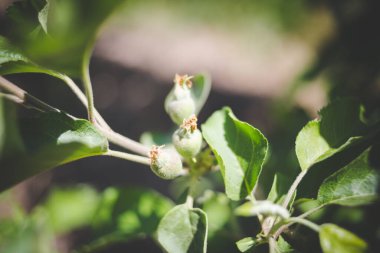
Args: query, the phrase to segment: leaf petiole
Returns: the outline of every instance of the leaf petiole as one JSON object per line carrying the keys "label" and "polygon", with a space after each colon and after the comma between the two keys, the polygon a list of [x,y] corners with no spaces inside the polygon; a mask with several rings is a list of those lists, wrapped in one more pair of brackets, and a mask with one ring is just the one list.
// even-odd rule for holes
{"label": "leaf petiole", "polygon": [[150,165],[150,163],[151,163],[149,158],[123,152],[111,150],[108,150],[107,152],[102,155],[115,157],[119,158],[135,162],[146,165]]}
{"label": "leaf petiole", "polygon": [[291,200],[293,195],[301,181],[306,174],[308,170],[302,170],[298,175],[293,183],[290,188],[288,192],[282,205],[285,208],[287,208]]}
{"label": "leaf petiole", "polygon": [[306,219],[297,217],[292,217],[288,219],[287,220],[287,221],[293,224],[296,223],[298,223],[308,227],[318,233],[319,233],[320,229],[320,226]]}
{"label": "leaf petiole", "polygon": [[[92,86],[89,71],[90,60],[92,52],[92,46],[88,46],[87,46],[86,50],[85,50],[82,62],[82,78],[83,86],[85,90],[85,96],[86,94],[87,101],[88,107],[87,105],[88,113],[88,118],[91,123],[95,123],[95,115],[94,117],[95,112],[94,99]],[[90,45],[94,44],[90,43]]]}

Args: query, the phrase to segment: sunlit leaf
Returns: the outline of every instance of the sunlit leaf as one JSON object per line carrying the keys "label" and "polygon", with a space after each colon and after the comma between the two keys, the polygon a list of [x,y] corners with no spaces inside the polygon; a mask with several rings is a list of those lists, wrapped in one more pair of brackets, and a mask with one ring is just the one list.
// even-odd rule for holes
{"label": "sunlit leaf", "polygon": [[316,164],[342,151],[361,140],[365,132],[366,126],[362,121],[362,107],[355,100],[349,99],[340,99],[330,104],[321,110],[320,113],[321,119],[309,122],[300,132],[296,140],[296,153],[302,170],[307,170]]}
{"label": "sunlit leaf", "polygon": [[22,117],[15,125],[15,119],[10,119],[7,125],[12,127],[6,129],[6,135],[13,138],[8,140],[7,143],[13,143],[13,148],[5,149],[6,153],[1,156],[0,163],[0,172],[2,179],[0,183],[0,190],[3,190],[29,177],[37,174],[54,167],[83,158],[103,154],[108,150],[108,142],[88,120],[74,119],[63,113],[54,112],[44,113],[39,112],[32,116]]}
{"label": "sunlit leaf", "polygon": [[205,74],[198,74],[197,76],[196,74],[192,80],[193,84],[191,89],[191,93],[196,105],[196,114],[198,114],[201,110],[205,103],[209,95],[211,88],[211,77]]}
{"label": "sunlit leaf", "polygon": [[353,206],[365,204],[373,202],[377,198],[378,175],[375,169],[370,166],[369,159],[369,150],[367,150],[352,162],[343,168],[333,174],[326,179],[321,186],[318,193],[318,199],[321,204],[336,204],[349,206]]}
{"label": "sunlit leaf", "polygon": [[258,180],[267,151],[268,145],[266,138],[262,135],[260,131],[248,124],[237,119],[229,108],[225,107],[212,115],[202,126],[203,136],[215,154],[223,176],[227,195],[230,199],[237,200],[242,199],[251,193]]}

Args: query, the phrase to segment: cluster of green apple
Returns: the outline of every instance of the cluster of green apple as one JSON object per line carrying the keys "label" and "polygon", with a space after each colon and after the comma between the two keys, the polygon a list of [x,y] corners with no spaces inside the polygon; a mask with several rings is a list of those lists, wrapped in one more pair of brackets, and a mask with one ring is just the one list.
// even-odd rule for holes
{"label": "cluster of green apple", "polygon": [[192,82],[191,80],[192,76],[185,75],[181,76],[177,74],[174,79],[174,87],[165,100],[165,109],[168,114],[174,123],[179,126],[172,136],[172,143],[176,150],[162,146],[153,146],[150,152],[151,166],[152,171],[158,176],[164,179],[172,179],[178,176],[185,174],[182,163],[182,159],[192,159],[200,152],[202,144],[202,135],[200,131],[197,127],[197,118],[195,114],[196,106],[191,94]]}

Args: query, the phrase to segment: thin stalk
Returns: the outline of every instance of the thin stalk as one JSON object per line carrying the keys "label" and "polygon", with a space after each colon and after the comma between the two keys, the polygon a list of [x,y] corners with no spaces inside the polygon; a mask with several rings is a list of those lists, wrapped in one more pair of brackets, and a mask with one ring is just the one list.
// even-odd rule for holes
{"label": "thin stalk", "polygon": [[[66,76],[67,75],[58,74],[57,77],[64,81],[72,91],[78,98],[87,109],[88,106],[88,102],[86,96],[70,77]],[[99,125],[103,128],[110,130],[111,128],[96,109],[97,108],[93,108],[94,110],[94,115],[95,119]]]}
{"label": "thin stalk", "polygon": [[304,218],[312,214],[317,211],[318,211],[322,208],[326,206],[326,204],[322,204],[322,205],[316,207],[309,210],[302,214],[296,217],[299,218]]}
{"label": "thin stalk", "polygon": [[58,112],[59,110],[49,105],[33,96],[29,94],[24,90],[9,81],[1,76],[0,77],[0,88],[9,93],[7,98],[10,99],[9,95],[12,95],[18,98],[18,100],[13,97],[13,101],[22,104],[27,107],[31,107],[41,111],[53,111]]}
{"label": "thin stalk", "polygon": [[[292,217],[285,221],[289,222],[283,225],[279,224],[279,229],[275,232],[274,237],[274,238],[278,238],[278,236],[290,227],[296,223],[301,223],[305,225],[305,221],[310,225],[311,223],[315,225],[312,229],[316,231],[315,226],[318,226],[318,230],[317,233],[319,230],[319,226],[315,224],[308,220],[307,220],[303,218],[309,215],[323,207],[324,206],[319,206],[319,207],[312,209],[305,213],[301,215],[296,217]],[[271,229],[275,231],[276,228]]]}
{"label": "thin stalk", "polygon": [[194,198],[189,194],[188,196],[187,194],[186,203],[189,208],[193,208],[194,200]]}
{"label": "thin stalk", "polygon": [[122,135],[111,130],[104,129],[102,128],[98,128],[99,131],[111,142],[119,146],[144,156],[148,156],[150,149],[150,148],[140,143],[126,137]]}
{"label": "thin stalk", "polygon": [[276,246],[276,241],[273,237],[269,237],[268,241],[269,245],[269,252],[272,253],[277,253]]}
{"label": "thin stalk", "polygon": [[92,86],[89,71],[90,60],[92,52],[92,46],[88,46],[85,51],[83,58],[82,65],[82,80],[88,105],[87,107],[88,111],[88,118],[91,123],[95,123],[94,108],[95,108],[94,103],[94,99]]}
{"label": "thin stalk", "polygon": [[[107,137],[109,141],[117,145],[134,152],[146,156],[149,152],[151,150],[140,143],[133,140],[127,137],[113,131],[112,129],[107,123],[96,109],[97,108],[93,108],[94,110],[94,116],[96,120],[100,127],[100,131]],[[65,75],[59,75],[58,77],[64,81],[78,98],[87,108],[88,106],[88,102],[86,97],[83,93],[71,78]]]}
{"label": "thin stalk", "polygon": [[319,233],[320,229],[320,226],[306,219],[301,218],[297,217],[293,217],[288,219],[288,221],[292,222],[292,224],[297,223],[298,223],[308,227],[318,233]]}
{"label": "thin stalk", "polygon": [[0,91],[0,98],[4,98],[15,103],[21,104],[23,103],[23,99],[22,101],[19,97],[15,96],[16,95],[1,93]]}
{"label": "thin stalk", "polygon": [[1,88],[7,92],[8,92],[14,95],[24,101],[25,95],[26,92],[6,79],[1,76],[0,77],[0,88]]}
{"label": "thin stalk", "polygon": [[[94,109],[95,118],[99,124],[98,128],[100,132],[104,134],[109,141],[119,146],[144,156],[147,156],[150,150],[150,149],[142,144],[120,134],[113,131],[104,120],[98,112]],[[56,109],[27,93],[27,92],[1,76],[0,77],[0,88],[9,93],[7,96],[11,95],[16,96],[14,97],[8,97],[8,99],[12,99],[13,101],[23,105],[27,107],[32,107],[39,110],[44,111],[60,111]],[[68,85],[82,102],[84,104],[87,106],[88,102],[84,94],[70,78],[66,76],[57,74],[56,76],[66,82]],[[14,99],[16,97],[19,99]]]}
{"label": "thin stalk", "polygon": [[151,163],[149,158],[123,152],[111,150],[109,150],[104,154],[102,155],[115,157],[119,158],[135,162],[146,165],[150,165],[150,163]]}
{"label": "thin stalk", "polygon": [[186,203],[189,208],[193,208],[194,204],[194,198],[193,196],[194,192],[194,188],[197,183],[198,177],[193,175],[192,174],[191,179],[189,186],[188,193],[186,199]]}
{"label": "thin stalk", "polygon": [[[151,150],[140,143],[118,133],[114,132],[98,111],[97,111],[95,107],[93,108],[94,116],[96,121],[100,127],[99,129],[109,140],[111,142],[119,146],[134,152],[146,156],[149,152]],[[69,77],[61,74],[57,74],[57,77],[64,81],[73,92],[84,105],[85,105],[87,109],[89,104],[85,94],[81,91],[76,83]]]}
{"label": "thin stalk", "polygon": [[306,174],[307,172],[307,170],[303,170],[298,175],[293,183],[290,188],[282,205],[285,208],[287,208],[292,198],[292,197],[298,186],[301,181]]}

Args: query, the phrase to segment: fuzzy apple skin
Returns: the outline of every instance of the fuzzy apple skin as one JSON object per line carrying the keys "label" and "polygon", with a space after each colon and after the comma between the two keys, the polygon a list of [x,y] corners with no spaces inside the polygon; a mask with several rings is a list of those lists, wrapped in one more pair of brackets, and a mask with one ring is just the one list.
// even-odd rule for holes
{"label": "fuzzy apple skin", "polygon": [[189,117],[194,114],[195,110],[195,104],[192,98],[185,98],[183,99],[170,101],[167,105],[166,107],[166,111],[169,115],[173,122],[179,125],[183,122],[183,120]]}
{"label": "fuzzy apple skin", "polygon": [[173,179],[183,174],[184,171],[182,166],[182,162],[180,157],[178,153],[174,150],[166,148],[162,148],[157,151],[157,153],[156,157],[152,158],[151,159],[151,166],[150,166],[153,172],[158,176],[163,179],[167,179],[168,180]]}
{"label": "fuzzy apple skin", "polygon": [[202,144],[202,136],[201,132],[197,129],[193,131],[185,131],[182,129],[177,129],[179,130],[175,131],[172,137],[172,142],[176,149],[179,154],[186,158],[191,158],[195,156],[200,152]]}
{"label": "fuzzy apple skin", "polygon": [[178,125],[182,124],[183,120],[186,119],[195,113],[196,107],[189,88],[180,86],[181,85],[176,84],[173,90],[167,97],[165,101],[165,109],[174,123]]}

